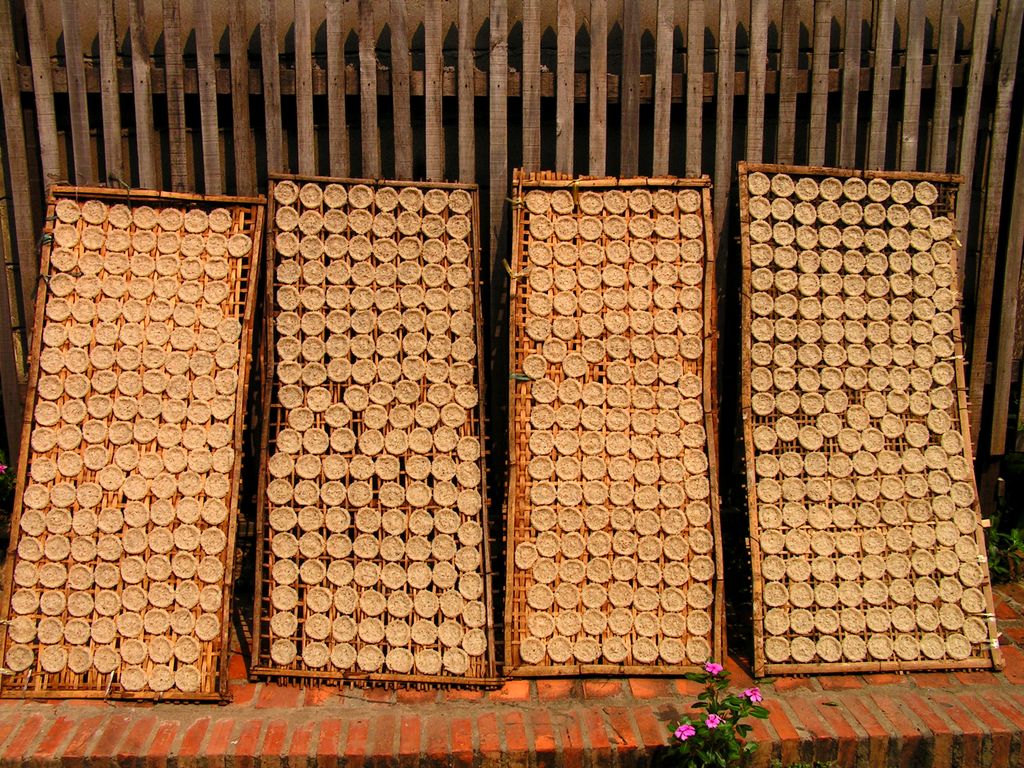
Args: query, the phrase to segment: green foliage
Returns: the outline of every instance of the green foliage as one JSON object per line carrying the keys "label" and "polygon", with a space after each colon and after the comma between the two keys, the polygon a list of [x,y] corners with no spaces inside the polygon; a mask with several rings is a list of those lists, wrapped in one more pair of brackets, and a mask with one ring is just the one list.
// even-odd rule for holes
{"label": "green foliage", "polygon": [[1024,530],[1014,529],[1008,532],[1001,532],[992,527],[987,530],[987,544],[990,573],[993,583],[1002,583],[1018,580],[1024,575]]}
{"label": "green foliage", "polygon": [[685,716],[670,726],[674,739],[666,750],[665,764],[685,768],[709,766],[725,768],[739,764],[743,756],[756,750],[758,745],[744,741],[752,727],[746,720],[752,718],[767,719],[769,711],[760,704],[762,700],[759,688],[749,688],[737,695],[728,691],[729,676],[720,665],[708,661],[704,672],[686,674],[686,678],[704,685],[704,689],[691,706],[693,714]]}

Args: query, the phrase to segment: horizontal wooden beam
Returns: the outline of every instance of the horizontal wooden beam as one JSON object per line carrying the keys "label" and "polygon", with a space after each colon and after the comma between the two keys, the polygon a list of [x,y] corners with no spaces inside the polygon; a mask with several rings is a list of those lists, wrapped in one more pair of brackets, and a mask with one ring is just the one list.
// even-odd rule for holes
{"label": "horizontal wooden beam", "polygon": [[[324,97],[327,92],[327,71],[315,62],[312,69],[313,94]],[[574,81],[575,103],[588,103],[588,73],[576,72]],[[640,98],[642,103],[652,103],[654,94],[654,74],[641,74],[640,79]],[[231,70],[220,66],[216,72],[217,93],[224,96],[231,94]],[[54,93],[67,93],[67,74],[64,67],[55,65],[51,68]],[[359,94],[359,72],[357,66],[350,64],[346,66],[346,93],[353,96]],[[295,70],[290,68],[281,68],[281,95],[295,95]],[[674,73],[672,79],[672,102],[682,104],[685,99],[685,82],[683,73]],[[446,68],[443,74],[443,96],[456,97],[457,75],[454,69]],[[390,96],[390,69],[378,66],[377,77],[377,90],[379,96]],[[121,93],[130,94],[134,88],[131,67],[119,67],[118,84]],[[100,73],[98,68],[85,66],[87,93],[100,93]],[[706,71],[703,75],[704,102],[712,102],[715,94],[717,73]],[[152,91],[156,94],[166,93],[166,78],[164,68],[153,67],[152,72]],[[475,97],[487,97],[487,73],[475,68],[473,77]],[[410,74],[411,96],[424,96],[424,71],[414,69]],[[555,73],[541,72],[541,96],[547,98],[555,97]],[[196,68],[184,69],[184,89],[187,94],[198,94],[198,77]],[[31,67],[23,65],[18,68],[22,93],[32,93],[34,86]],[[262,76],[260,68],[249,68],[249,94],[258,95],[262,93]],[[608,73],[608,102],[617,103],[620,97],[620,76]],[[521,73],[512,70],[509,74],[508,93],[510,97],[521,97]],[[765,82],[766,94],[777,94],[779,87],[779,71],[768,69]],[[891,91],[901,90],[904,79],[903,66],[893,67],[889,81]],[[808,93],[810,89],[810,71],[801,69],[796,78],[797,93]],[[841,91],[842,73],[841,69],[831,69],[829,75],[828,91],[837,93]],[[735,95],[744,96],[747,92],[748,72],[735,72]],[[922,68],[922,89],[934,88],[935,65],[927,65]],[[860,72],[860,91],[870,91],[873,80],[873,69],[863,67]],[[953,86],[958,87],[964,83],[966,64],[958,63],[953,70]],[[995,63],[989,63],[986,81],[995,75]]]}

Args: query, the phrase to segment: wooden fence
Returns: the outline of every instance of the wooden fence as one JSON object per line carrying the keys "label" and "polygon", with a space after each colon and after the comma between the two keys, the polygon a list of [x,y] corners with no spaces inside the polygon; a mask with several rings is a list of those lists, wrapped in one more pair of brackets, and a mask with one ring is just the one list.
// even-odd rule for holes
{"label": "wooden fence", "polygon": [[[723,373],[738,367],[738,251],[734,184],[737,160],[959,172],[967,179],[959,196],[973,439],[978,443],[983,494],[993,498],[995,458],[1007,449],[1007,428],[1018,411],[1010,399],[1019,366],[1018,291],[1024,230],[1024,154],[1020,47],[1024,0],[749,0],[739,3],[704,0],[550,0],[256,0],[0,0],[0,93],[3,97],[4,177],[0,189],[0,244],[10,271],[0,283],[0,329],[0,373],[9,447],[16,450],[26,329],[37,278],[38,240],[46,186],[58,181],[247,195],[264,189],[268,171],[480,182],[489,237],[483,238],[490,280],[486,303],[495,383],[505,378],[507,299],[502,261],[508,249],[510,171],[516,166],[578,174],[712,174],[719,261]],[[504,385],[494,386],[491,434],[500,446]],[[735,403],[735,377],[725,375],[722,403]],[[731,407],[724,408],[722,429],[737,434]]]}

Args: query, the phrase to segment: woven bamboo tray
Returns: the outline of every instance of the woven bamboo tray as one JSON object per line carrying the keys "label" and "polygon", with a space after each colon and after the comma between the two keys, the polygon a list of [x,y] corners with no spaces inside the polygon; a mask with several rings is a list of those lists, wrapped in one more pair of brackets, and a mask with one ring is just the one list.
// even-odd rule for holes
{"label": "woven bamboo tray", "polygon": [[[722,573],[717,478],[715,369],[715,330],[714,247],[712,238],[710,184],[708,179],[641,178],[627,179],[601,178],[576,180],[552,174],[527,174],[520,171],[515,174],[513,190],[514,241],[511,269],[512,313],[510,352],[510,447],[507,504],[507,554],[506,621],[508,628],[506,639],[505,672],[513,676],[565,676],[585,674],[618,675],[654,674],[676,675],[693,669],[708,658],[721,658],[724,652]],[[544,351],[544,345],[528,332],[528,302],[539,298],[542,304],[556,295],[553,287],[531,281],[531,271],[537,271],[537,264],[530,261],[535,235],[543,237],[547,230],[542,221],[535,232],[531,223],[540,216],[530,213],[531,193],[562,194],[563,218],[573,218],[578,226],[586,217],[584,211],[591,210],[589,218],[601,220],[605,231],[593,239],[598,234],[591,220],[582,224],[590,230],[586,235],[599,249],[586,244],[588,263],[610,275],[605,245],[624,234],[614,228],[634,226],[636,230],[624,242],[645,241],[641,249],[649,246],[652,250],[635,250],[624,263],[625,268],[639,270],[630,273],[638,286],[643,279],[643,263],[654,270],[664,259],[676,269],[682,257],[670,251],[687,238],[672,225],[663,231],[661,239],[644,230],[645,221],[627,222],[638,216],[627,208],[621,219],[604,225],[604,213],[597,211],[602,195],[627,195],[635,191],[638,201],[645,200],[648,193],[661,194],[657,199],[666,218],[675,218],[677,227],[683,221],[693,230],[689,234],[690,268],[699,267],[699,279],[686,285],[678,270],[674,276],[660,272],[661,280],[650,283],[651,291],[659,285],[672,290],[671,298],[664,293],[657,297],[663,303],[649,305],[654,314],[660,305],[668,309],[667,316],[687,305],[673,292],[689,288],[699,291],[687,317],[699,325],[699,329],[682,330],[683,321],[673,314],[673,322],[681,326],[675,329],[661,328],[658,338],[668,346],[662,348],[663,357],[653,356],[665,369],[678,371],[691,384],[697,382],[697,391],[684,395],[695,411],[690,420],[675,421],[675,427],[682,434],[691,427],[706,433],[706,441],[690,447],[696,455],[689,458],[704,463],[707,481],[706,494],[693,486],[701,504],[691,503],[696,519],[698,507],[706,512],[697,522],[688,521],[684,515],[690,505],[684,500],[658,501],[653,510],[649,509],[651,498],[617,507],[610,498],[605,504],[587,502],[586,506],[573,507],[570,501],[551,507],[551,515],[532,500],[535,490],[544,483],[530,476],[536,451],[531,447],[531,437],[545,433],[547,428],[535,428],[532,421],[546,395],[535,400],[534,383],[537,377],[550,379],[556,386],[576,377],[551,360],[538,361],[537,353]],[[530,605],[531,597],[545,599],[544,589],[534,593],[538,586],[537,575],[543,580],[553,575],[536,572],[530,562],[541,547],[551,547],[553,542],[558,548],[553,558],[562,573],[562,563],[572,561],[566,567],[566,582],[559,577],[554,583],[556,602],[545,608],[543,601]],[[599,580],[605,577],[601,560],[614,563],[616,580],[612,582],[617,599],[636,588],[637,603],[629,611],[630,628],[623,633],[625,616],[621,610],[613,610],[613,601],[596,605],[600,599]],[[697,589],[698,581],[684,568],[680,569],[678,552],[671,558],[660,548],[666,543],[675,548],[679,543],[678,534],[687,537],[696,547],[699,540],[708,547],[681,556],[688,565],[705,570],[700,579],[704,590]],[[597,360],[596,345],[590,345],[595,351],[586,359],[587,365],[582,377],[584,384],[608,381],[610,357]],[[665,413],[675,401],[672,392],[678,393],[677,385],[655,380],[650,387],[638,386],[630,390],[630,395],[657,391],[666,409],[653,411],[672,421]],[[564,305],[551,314],[565,313],[579,320],[586,314],[598,314],[610,324],[614,322],[608,305],[585,312],[583,308]],[[638,431],[646,416],[642,401],[621,409],[607,404],[606,412],[626,413],[636,421]],[[680,463],[679,476],[653,487],[678,487],[700,475],[700,470],[683,469]],[[685,338],[686,333],[696,333],[694,357],[686,359],[674,344]],[[581,583],[583,591],[561,589],[566,583],[572,584],[581,574],[572,575],[569,570],[585,560],[588,570]],[[569,354],[583,350],[584,341],[579,330],[574,334],[563,332]],[[655,584],[650,580],[666,565],[671,569],[679,589],[667,589],[668,583],[662,580]],[[707,595],[699,606],[687,605],[685,597],[679,605],[671,601],[692,588],[692,596]],[[580,445],[574,453],[562,455],[568,472],[581,465]],[[601,494],[596,484],[609,482],[609,474],[599,479],[583,475],[590,481],[585,484],[595,499]],[[672,455],[673,429],[670,425],[662,435],[666,440],[661,460]],[[600,285],[576,295],[596,294],[612,303],[612,294]],[[625,330],[631,336],[645,336],[642,312],[634,313],[637,331]],[[670,240],[667,251],[655,259],[653,245],[660,239]],[[684,195],[688,202],[689,218],[681,213],[675,202],[676,195]],[[581,531],[588,531],[587,548],[577,555],[572,549],[580,543]],[[595,327],[593,331],[602,342],[614,338],[607,325],[603,330]],[[635,658],[633,648],[639,637],[650,638],[654,640],[641,640],[643,659]],[[595,423],[578,433],[588,440],[594,441]],[[595,430],[603,438],[613,430],[601,417],[602,425]],[[596,456],[603,462],[614,463],[617,459],[600,449]],[[645,533],[635,548],[630,542],[638,543],[630,522]],[[574,508],[591,516],[586,527]],[[524,642],[533,645],[526,660],[522,657]],[[549,266],[553,269],[564,263],[557,254]],[[550,646],[553,629],[561,647]],[[568,240],[578,245],[585,242],[583,235]],[[625,435],[643,435],[627,425]],[[666,637],[678,637],[678,643],[663,644]],[[606,542],[613,542],[612,551],[602,554]],[[661,604],[648,606],[644,603],[661,597]],[[562,527],[562,535],[553,540],[550,534]],[[591,460],[588,471],[596,474],[597,464]],[[544,240],[554,246],[557,232]],[[647,569],[643,582],[639,580],[639,574],[637,569]],[[688,643],[694,643],[696,658],[689,652]],[[616,486],[624,494],[623,483],[615,483],[604,490]],[[654,462],[640,462],[646,472]],[[619,203],[608,202],[609,210],[617,209]],[[560,468],[549,477],[555,484]],[[601,509],[612,509],[615,515],[602,514]],[[658,210],[651,209],[652,220],[660,215]],[[535,368],[533,379],[523,371]],[[608,618],[617,623],[600,627]],[[626,358],[635,366],[640,357],[633,361],[632,354]],[[671,658],[667,660],[661,655],[662,647]],[[646,495],[648,486],[636,485]],[[663,527],[654,526],[660,515]],[[594,296],[582,300],[594,304]],[[550,405],[560,407],[557,397]],[[551,524],[558,513],[558,525]],[[647,329],[653,339],[655,330]],[[691,628],[704,631],[693,634]],[[632,621],[637,614],[640,624]],[[636,294],[636,302],[644,295]],[[611,597],[611,589],[603,594]],[[622,538],[612,538],[618,532]],[[591,571],[597,581],[591,581]],[[650,658],[652,646],[655,658]],[[573,291],[561,290],[562,295]],[[641,543],[646,552],[640,553]]]}
{"label": "woven bamboo tray", "polygon": [[[960,177],[946,174],[888,173],[741,163],[739,170],[743,258],[742,402],[754,591],[755,674],[776,674],[991,668],[1001,666],[984,539],[973,472],[964,379],[955,254],[959,243],[953,218]],[[813,397],[819,381],[831,400]],[[793,253],[777,246],[795,236]],[[794,230],[764,225],[791,220]],[[808,339],[820,334],[824,355]],[[800,430],[798,439],[789,440],[793,424]]]}
{"label": "woven bamboo tray", "polygon": [[[289,634],[275,630],[272,618],[289,612],[274,606],[274,597],[281,584],[277,581],[275,568],[283,559],[275,553],[275,535],[303,532],[300,525],[286,531],[275,530],[270,515],[280,508],[267,497],[272,476],[269,462],[280,447],[279,436],[288,425],[289,411],[281,402],[282,382],[278,368],[277,345],[284,335],[278,328],[278,317],[282,312],[277,293],[283,286],[280,268],[292,255],[284,256],[271,238],[267,263],[266,285],[267,321],[263,364],[267,372],[264,394],[264,420],[259,481],[257,582],[254,613],[256,621],[253,643],[253,673],[270,678],[293,678],[360,685],[447,685],[490,686],[497,684],[494,657],[493,621],[491,612],[485,457],[482,449],[484,416],[482,352],[483,348],[479,272],[478,192],[475,185],[431,184],[274,175],[270,197],[270,221],[276,223],[280,206],[275,196],[280,184],[315,185],[324,191],[337,184],[350,191],[358,185],[370,189],[374,197],[384,188],[399,192],[417,190],[425,194],[432,190],[459,191],[472,204],[466,213],[470,226],[465,238],[472,306],[466,308],[476,326],[471,332],[475,347],[471,383],[480,395],[476,406],[467,408],[467,419],[458,429],[458,436],[478,440],[482,450],[476,461],[482,506],[477,515],[462,515],[462,523],[479,523],[483,538],[478,544],[481,557],[469,577],[482,585],[481,594],[476,598],[485,608],[484,622],[481,627],[486,646],[481,654],[468,657],[468,667],[460,674],[444,666],[436,673],[421,673],[415,665],[408,671],[390,669],[385,663],[375,670],[361,669],[359,651],[388,653],[396,648],[429,649],[441,654],[447,647],[437,638],[426,644],[409,640],[405,644],[389,645],[392,636],[401,641],[402,623],[391,611],[390,597],[403,602],[409,595],[421,596],[430,589],[413,589],[411,584],[395,587],[361,585],[356,593],[360,602],[354,609],[333,603],[315,610],[310,605],[325,594],[312,591],[322,584],[336,596],[356,582],[350,580],[341,585],[327,578],[315,584],[296,580],[295,626]],[[342,531],[323,526],[318,531],[329,543],[345,536],[348,541],[358,540],[361,529],[357,528],[359,509],[346,498],[335,511],[345,522]],[[396,509],[405,516],[404,530],[390,537],[378,521],[375,533],[365,535],[375,539],[375,548],[387,540],[401,539],[403,544],[419,538],[409,526],[417,510],[407,498]],[[346,554],[324,552],[322,562],[341,568],[367,563],[395,565],[395,558],[386,561],[383,554],[361,559],[349,545]],[[379,642],[364,639],[361,634],[350,637],[335,629],[343,625],[362,628],[366,619],[374,619],[386,620],[385,635]],[[345,468],[339,482],[351,488],[356,479],[348,474],[349,461],[365,459],[358,441],[343,450],[328,446],[325,456],[344,458]],[[341,403],[354,381],[349,377],[329,378],[321,385],[329,391],[332,403]],[[286,664],[273,657],[274,642],[292,642],[296,656]],[[363,603],[368,592],[389,596],[388,608],[380,613]],[[386,481],[375,475],[369,478],[375,492],[369,507],[390,512],[380,500],[379,493]],[[323,263],[327,266],[344,263],[350,268],[357,262],[347,254],[324,254]],[[321,624],[326,616],[332,629],[326,638],[318,638],[313,626],[305,627],[314,615]],[[317,337],[328,342],[333,337],[356,338],[353,329],[331,331],[328,327]],[[364,411],[354,411],[349,425],[355,434],[371,430],[363,424]],[[390,237],[370,231],[365,235],[375,242],[390,239],[395,244],[401,236],[397,231]],[[414,455],[411,447],[396,459],[404,468]],[[404,570],[414,561],[407,551],[396,560]],[[426,402],[427,386],[423,381],[414,407]],[[308,647],[320,640],[319,658],[307,657]],[[328,427],[324,413],[315,413],[314,426]],[[336,209],[351,215],[355,207],[344,200]],[[409,484],[414,480],[402,469],[394,479]],[[346,653],[355,653],[348,666],[335,663]],[[357,233],[346,225],[337,232],[354,239]],[[312,559],[299,552],[292,560],[301,565]],[[332,509],[324,499],[315,503],[323,513]],[[375,323],[371,332],[375,341],[384,334]],[[433,459],[443,455],[435,446],[426,454]],[[373,252],[366,262],[374,265],[382,263]],[[298,199],[293,203],[298,210],[311,210]],[[439,508],[433,501],[425,508],[435,515]],[[406,623],[415,626],[416,611],[411,612]],[[402,324],[395,332],[405,338],[408,332]],[[323,201],[316,210],[325,213],[329,206]],[[401,264],[404,257],[394,256],[390,263]],[[276,239],[281,230],[275,223],[272,227]],[[376,201],[367,208],[376,214]],[[432,554],[427,562],[439,563]],[[326,315],[333,304],[322,307]],[[297,309],[304,315],[308,312],[301,306]],[[440,215],[449,216],[447,206]],[[476,626],[476,621],[459,629]],[[393,210],[395,214],[404,209],[400,206]],[[350,289],[356,284],[344,281]],[[294,255],[301,262],[303,253]],[[303,329],[302,338],[310,338]],[[438,613],[435,624],[443,617]],[[295,481],[294,471],[288,477]]]}
{"label": "woven bamboo tray", "polygon": [[[196,210],[207,212],[220,209],[230,214],[230,226],[223,234],[228,237],[242,233],[250,238],[251,248],[240,258],[225,253],[227,273],[223,280],[225,296],[219,305],[225,317],[237,319],[241,329],[232,358],[237,355],[233,370],[237,376],[233,410],[228,418],[220,421],[231,434],[227,444],[233,453],[226,473],[227,490],[224,498],[227,514],[219,524],[210,524],[197,520],[207,530],[221,532],[223,548],[216,556],[220,577],[206,587],[214,593],[205,596],[213,602],[203,602],[219,621],[215,635],[208,639],[198,641],[198,658],[189,658],[196,645],[188,652],[182,645],[180,658],[172,654],[169,663],[163,667],[164,681],[155,687],[163,688],[168,682],[167,674],[173,674],[183,663],[182,656],[195,668],[188,672],[190,682],[186,687],[194,690],[178,690],[172,677],[168,690],[129,690],[122,684],[117,671],[103,674],[92,664],[83,672],[76,674],[66,665],[61,672],[47,673],[41,665],[39,650],[41,646],[33,632],[32,640],[20,640],[22,646],[30,648],[34,659],[26,669],[15,673],[6,668],[0,682],[0,696],[14,698],[35,697],[58,698],[99,698],[189,700],[217,700],[226,697],[227,678],[225,672],[227,660],[231,589],[233,580],[236,523],[242,450],[243,421],[247,390],[255,292],[251,290],[251,277],[258,273],[260,239],[263,223],[264,199],[190,195],[136,190],[121,191],[104,188],[55,186],[52,190],[47,212],[47,224],[42,236],[41,287],[44,299],[37,302],[32,344],[21,454],[18,458],[18,481],[15,496],[10,545],[5,568],[5,589],[0,615],[4,629],[3,651],[5,661],[14,641],[11,636],[15,631],[15,622],[30,619],[33,623],[44,620],[63,623],[71,620],[66,604],[63,610],[45,617],[37,606],[35,613],[15,612],[12,607],[12,598],[30,579],[33,564],[19,555],[19,547],[28,535],[22,529],[26,516],[36,512],[23,503],[29,473],[35,462],[45,464],[58,455],[57,445],[44,452],[33,450],[31,440],[36,422],[34,417],[38,403],[42,402],[39,387],[42,376],[40,363],[41,351],[44,345],[44,329],[58,324],[46,315],[54,299],[53,284],[62,270],[51,262],[51,257],[59,251],[54,239],[57,226],[56,206],[61,201],[70,200],[82,203],[98,201],[108,206],[123,205],[134,211],[143,206],[151,206],[158,212],[164,209],[175,209],[183,213]],[[144,625],[136,637],[141,639],[149,653],[135,669],[134,687],[140,683],[138,669],[146,674],[145,687],[149,685],[151,673],[157,668],[154,658],[164,661],[161,656],[171,646],[165,643],[158,651],[154,639],[176,637],[165,626],[163,634],[153,634],[152,629],[161,623],[156,621],[149,625]],[[47,552],[40,562],[50,569],[81,567],[84,561],[90,572],[96,560],[95,551],[91,561],[86,558],[90,536],[86,534],[73,539],[71,551],[61,560],[59,551]],[[66,516],[47,505],[39,511],[53,517],[46,518],[50,532],[45,540],[60,543],[60,536],[52,537],[54,526],[74,520],[77,529],[80,517],[88,525],[87,517],[76,500]],[[83,590],[72,589],[68,580],[51,592],[56,591],[81,602],[83,593],[89,597],[84,602],[93,605],[92,598],[102,595],[100,589],[90,578],[91,586]],[[96,509],[120,509],[127,502],[122,490],[105,491]],[[83,483],[95,482],[98,473],[79,464],[79,475],[67,479],[77,488]],[[81,657],[81,648],[87,649],[91,658],[98,647],[94,628],[93,639],[86,639],[84,645],[73,646],[66,641],[50,647],[69,649],[76,648]],[[65,391],[56,402],[63,408],[85,409],[86,398],[76,400]],[[113,656],[121,666],[120,649],[127,646],[127,636],[134,631],[129,630],[115,634],[111,647],[118,655]],[[75,613],[93,628],[102,623],[96,607],[84,614],[79,611]],[[143,457],[156,446],[157,453],[170,457],[170,453],[155,443],[149,446],[129,440],[128,445],[136,445],[143,449]],[[158,590],[168,584],[175,592],[185,580],[172,572]],[[193,623],[203,606],[194,604],[190,609],[180,608],[188,614],[176,618],[183,621],[191,614]],[[111,263],[105,255],[105,239],[99,256],[103,259],[99,276],[108,275],[104,265]],[[144,589],[150,589],[154,583],[147,573],[139,584]],[[126,584],[119,578],[113,588],[127,595]],[[71,249],[77,259],[83,254],[80,240]],[[96,336],[92,336],[87,350],[91,353],[97,348]],[[75,267],[72,271],[63,273],[62,277],[81,275],[81,269]],[[200,274],[201,286],[218,279]],[[141,552],[150,563],[153,558],[147,544]],[[127,284],[130,290],[134,272],[134,268],[126,273]],[[126,563],[127,553],[112,561],[116,565]],[[182,497],[176,489],[170,499],[174,504]],[[145,530],[151,533],[156,526],[151,517]],[[83,370],[86,375],[94,373],[91,361]],[[86,222],[80,218],[75,226],[82,232]],[[149,503],[155,498],[150,490],[143,498]],[[168,555],[175,555],[181,552],[175,543]],[[108,438],[98,444],[109,448],[113,447]],[[126,255],[136,254],[134,240]],[[73,450],[61,452],[65,461],[75,458],[67,456]],[[148,329],[150,320],[147,309],[143,319]],[[123,328],[124,317],[118,313],[117,322]],[[137,655],[140,651],[137,641],[131,651]],[[86,449],[86,443],[81,443],[77,449],[80,453]],[[180,286],[185,284],[179,274],[175,279]],[[201,488],[197,499],[202,500],[206,494]],[[138,229],[131,223],[127,230],[133,233]],[[204,244],[212,237],[206,229]],[[98,327],[95,315],[91,324],[94,329]],[[190,380],[194,380],[194,372],[186,371]],[[183,591],[180,596],[183,602],[189,603]],[[220,225],[227,225],[222,211]],[[69,368],[61,371],[66,381]],[[181,229],[174,233],[180,237],[186,230]],[[66,352],[69,346],[66,340],[62,349]],[[174,251],[175,259],[180,259],[180,252]],[[209,475],[208,471],[200,474],[200,479]],[[61,655],[58,651],[51,651],[53,656]],[[135,597],[146,593],[137,590]],[[172,602],[167,613],[176,607]],[[102,529],[94,534],[102,537]],[[198,669],[198,685],[194,678]],[[72,537],[77,531],[68,530]],[[87,328],[90,323],[81,321]],[[110,222],[103,222],[106,229]],[[169,290],[170,283],[163,286]]]}

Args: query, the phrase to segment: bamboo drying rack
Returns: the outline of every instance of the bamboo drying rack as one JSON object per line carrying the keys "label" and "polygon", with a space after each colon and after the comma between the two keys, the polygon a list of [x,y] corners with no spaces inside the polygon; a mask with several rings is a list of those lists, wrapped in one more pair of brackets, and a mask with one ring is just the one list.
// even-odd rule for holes
{"label": "bamboo drying rack", "polygon": [[[244,260],[232,259],[232,302],[239,309],[242,332],[239,342],[238,384],[231,445],[235,453],[228,499],[228,517],[221,527],[226,527],[227,543],[221,558],[224,566],[223,597],[220,612],[221,631],[218,637],[206,643],[196,664],[202,676],[199,690],[193,693],[171,690],[163,692],[125,690],[111,675],[100,675],[94,668],[79,676],[67,669],[56,675],[38,671],[38,661],[25,673],[0,675],[0,698],[77,698],[180,701],[223,700],[227,698],[227,659],[229,648],[230,614],[244,426],[256,291],[251,290],[253,276],[258,275],[265,203],[265,198],[186,194],[148,190],[56,185],[50,189],[45,226],[41,239],[40,279],[44,286],[49,276],[56,203],[58,199],[99,200],[111,204],[210,209],[224,206],[243,219],[231,231],[249,234],[253,246]],[[28,383],[9,545],[4,570],[4,586],[0,611],[0,626],[3,630],[2,650],[5,657],[8,643],[7,628],[13,589],[13,574],[20,534],[23,495],[27,478],[33,417],[36,401],[46,300],[36,301],[29,361]]]}
{"label": "bamboo drying rack", "polygon": [[[704,251],[702,293],[704,346],[701,361],[704,420],[708,465],[710,521],[714,552],[713,602],[710,608],[712,623],[710,638],[711,658],[724,659],[726,645],[724,607],[723,569],[719,505],[717,438],[718,419],[715,380],[717,368],[717,331],[714,230],[711,209],[711,183],[709,178],[641,177],[628,178],[598,177],[575,178],[551,172],[529,173],[516,169],[513,181],[513,240],[509,360],[510,372],[520,371],[525,357],[524,336],[526,317],[526,299],[524,290],[516,290],[515,280],[526,268],[525,252],[528,238],[523,199],[528,188],[549,190],[568,189],[576,195],[578,191],[644,188],[694,189],[700,193]],[[507,551],[506,555],[505,672],[509,677],[562,677],[588,675],[640,676],[649,675],[678,676],[697,669],[696,665],[581,663],[534,665],[523,663],[518,652],[521,639],[526,636],[526,591],[532,580],[514,566],[514,547],[526,538],[530,532],[528,486],[526,475],[528,406],[529,395],[524,383],[509,377],[509,452],[506,489]]]}
{"label": "bamboo drying rack", "polygon": [[[956,195],[964,178],[956,174],[876,171],[739,162],[739,181],[742,260],[741,399],[749,522],[749,539],[753,576],[754,670],[756,676],[783,674],[811,675],[837,673],[859,673],[1002,668],[1004,661],[999,645],[987,557],[981,558],[984,575],[983,592],[986,600],[989,656],[973,656],[963,660],[917,660],[909,661],[895,660],[850,662],[770,662],[765,656],[764,606],[762,596],[764,578],[761,572],[760,528],[757,514],[756,479],[754,464],[753,430],[756,418],[751,409],[751,285],[752,267],[749,228],[750,223],[748,175],[755,172],[768,174],[787,173],[796,178],[803,176],[815,177],[860,178],[866,181],[877,178],[889,181],[931,182],[938,188],[940,197],[933,206],[944,215],[954,216],[956,209]],[[952,309],[956,397],[955,410],[957,418],[953,425],[964,435],[964,457],[973,466],[960,322],[960,304]],[[976,486],[971,475],[975,493],[974,510],[979,523],[975,535],[979,553],[986,553],[984,529],[989,523],[981,518]],[[959,275],[955,275],[952,290],[958,290]]]}
{"label": "bamboo drying rack", "polygon": [[[277,205],[273,192],[277,183],[287,180],[301,184],[309,182],[320,184],[366,185],[374,189],[382,187],[456,190],[467,190],[472,196],[470,260],[476,329],[478,406],[469,421],[481,445],[480,466],[482,506],[480,522],[483,528],[481,571],[486,618],[485,631],[487,646],[484,656],[470,661],[469,673],[463,677],[449,674],[427,675],[416,673],[401,674],[389,672],[364,673],[354,668],[346,671],[308,668],[303,662],[301,651],[289,666],[276,665],[270,657],[270,626],[269,570],[271,566],[269,512],[266,494],[269,472],[267,464],[274,447],[277,433],[283,423],[283,408],[277,400],[278,384],[275,374],[275,320],[277,315],[274,278],[277,256],[273,237],[268,237],[264,279],[265,337],[260,363],[263,370],[262,402],[264,415],[259,443],[259,466],[257,500],[257,550],[251,673],[267,679],[299,679],[313,684],[394,687],[458,686],[491,688],[499,685],[495,659],[494,625],[491,600],[490,535],[486,476],[487,452],[485,440],[485,392],[482,361],[484,345],[481,301],[479,211],[479,192],[476,184],[372,180],[343,177],[327,177],[290,174],[270,174],[268,231],[273,232]],[[331,383],[336,395],[343,390],[343,385]]]}

